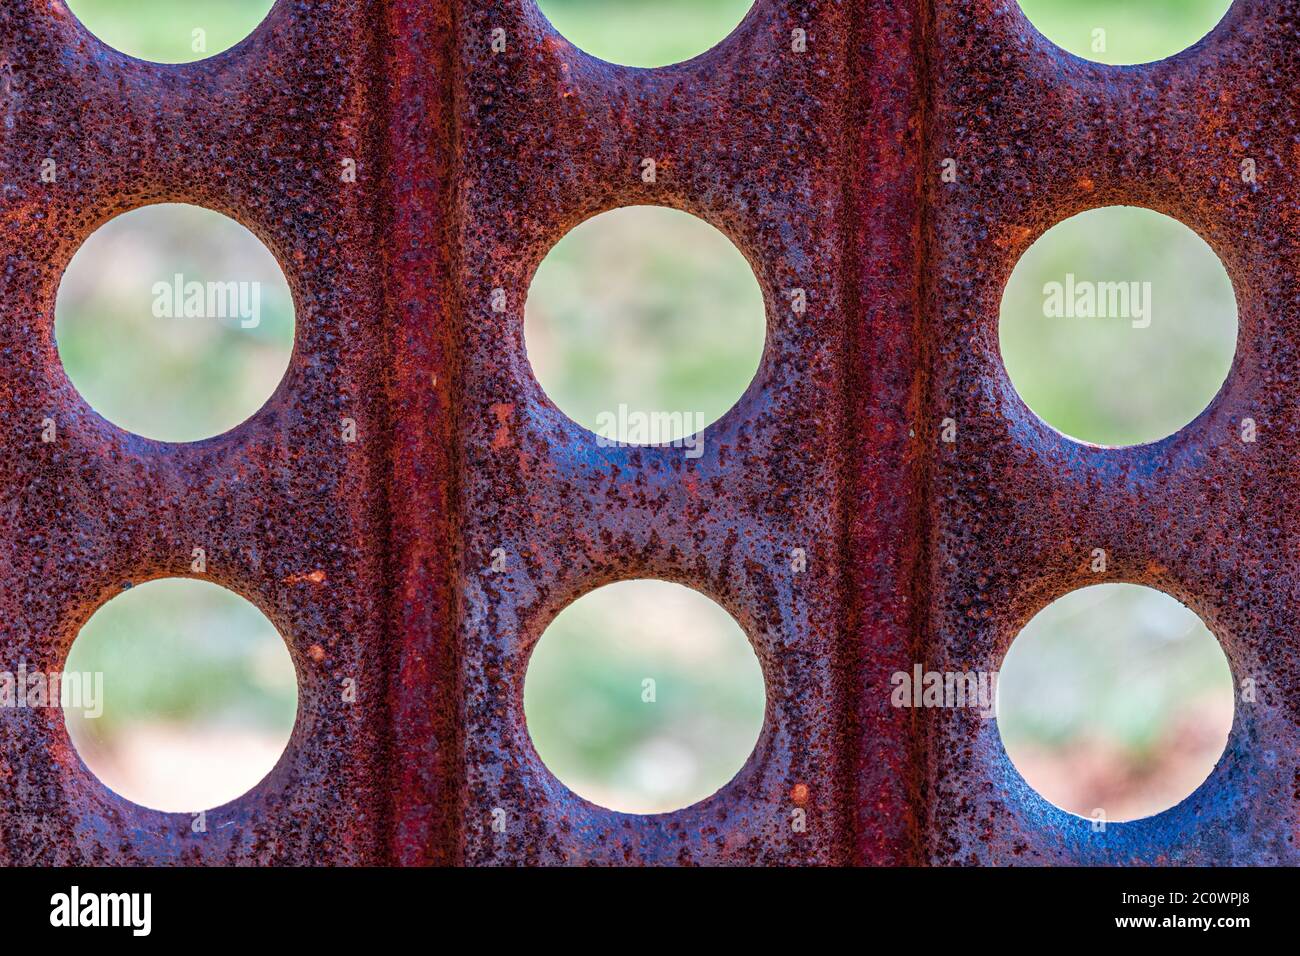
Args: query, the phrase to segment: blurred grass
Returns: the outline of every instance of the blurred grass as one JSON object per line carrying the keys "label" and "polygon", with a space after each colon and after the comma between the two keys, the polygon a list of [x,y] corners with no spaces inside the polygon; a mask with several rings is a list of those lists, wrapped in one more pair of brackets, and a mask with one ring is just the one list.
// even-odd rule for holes
{"label": "blurred grass", "polygon": [[693,58],[723,40],[740,22],[752,6],[752,0],[538,0],[538,6],[559,33],[586,52],[601,59],[626,65],[648,67],[662,66]]}
{"label": "blurred grass", "polygon": [[[1102,444],[1123,445],[1155,440],[1173,433],[1195,418],[1210,402],[1227,376],[1235,352],[1237,329],[1235,294],[1224,266],[1203,239],[1177,221],[1149,210],[1131,207],[1092,209],[1057,224],[1027,250],[1015,267],[1002,297],[1000,328],[1001,355],[1014,386],[1027,405],[1051,425],[1073,437]],[[1067,272],[1089,282],[1151,282],[1152,313],[1149,327],[1137,329],[1128,318],[1052,318],[1043,315],[1045,283],[1066,281]]]}
{"label": "blurred grass", "polygon": [[[163,441],[192,441],[223,433],[256,412],[272,394],[288,365],[295,336],[292,294],[274,256],[241,224],[210,210],[180,204],[161,204],[135,209],[108,222],[88,238],[67,267],[57,296],[55,334],[63,367],[80,393],[102,415],[122,428]],[[257,282],[261,290],[261,321],[255,328],[242,328],[239,319],[155,318],[153,284],[171,283],[178,272],[188,281]]]}
{"label": "blurred grass", "polygon": [[[273,6],[272,0],[66,0],[70,9],[92,33],[112,47],[137,58],[159,62],[189,62],[211,56],[236,44],[255,29]],[[206,31],[206,52],[193,51],[193,32],[197,27]]]}
{"label": "blurred grass", "polygon": [[706,423],[714,422],[738,400],[754,376],[762,354],[766,323],[762,290],[742,254],[722,233],[688,213],[660,207],[638,206],[612,210],[582,224],[561,238],[538,269],[527,295],[525,324],[528,359],[541,385],[564,412],[584,427],[596,431],[599,412],[616,412],[621,401],[634,410],[701,412]]}
{"label": "blurred grass", "polygon": [[[103,674],[103,715],[91,719],[75,708],[66,712],[69,734],[86,765],[127,798],[158,809],[190,811],[209,808],[243,793],[262,778],[289,739],[297,709],[297,678],[283,639],[257,607],[230,591],[203,580],[163,579],[134,586],[101,606],[81,630],[67,657],[66,671]],[[177,781],[170,781],[167,767],[150,767],[151,754],[137,752],[132,737],[140,724],[159,724],[184,727],[191,736],[210,739],[216,735],[246,734],[265,739],[274,746],[257,749],[259,760],[249,763],[236,754],[222,756],[216,748],[206,748],[203,756],[214,794],[195,806],[177,802]],[[142,772],[167,784],[142,789],[124,768],[143,763]]]}
{"label": "blurred grass", "polygon": [[[1026,15],[1038,30],[1058,45],[1076,55],[1108,64],[1126,64],[1146,62],[1171,56],[1201,39],[1218,23],[1231,5],[1231,0],[1018,0]],[[1106,49],[1102,52],[1093,51],[1093,31],[1096,27],[1104,29]]]}
{"label": "blurred grass", "polygon": [[[749,753],[762,721],[763,681],[751,650],[729,616],[698,594],[680,602],[663,582],[627,582],[595,592],[560,614],[531,659],[524,695],[529,731],[549,765],[587,797],[617,809],[653,810],[703,796],[725,783]],[[1173,430],[1200,410],[1223,378],[1229,308],[1221,268],[1193,235],[1121,210],[1126,226],[1089,213],[1053,232],[1018,265],[1004,307],[1001,343],[1008,367],[1031,407],[1071,434],[1106,443],[1126,443]],[[1133,589],[1103,600],[1090,588],[1046,609],[1013,646],[1001,682],[999,729],[1030,781],[1057,803],[1085,814],[1104,804],[1114,820],[1159,809],[1205,774],[1232,703],[1222,652],[1176,602]],[[527,312],[529,357],[550,394],[581,423],[621,401],[645,410],[701,410],[711,420],[730,406],[751,379],[763,334],[763,304],[749,266],[722,235],[683,213],[631,209],[593,219],[556,244],[530,291]],[[69,722],[80,753],[148,755],[167,742],[161,769],[121,759],[103,772],[110,786],[168,794],[219,757],[235,767],[250,729],[259,735],[248,773],[259,777],[282,745],[293,718],[293,680],[271,679],[266,647],[288,657],[267,621],[234,594],[164,580],[136,588],[101,609],[73,648],[68,668],[108,671],[106,713],[92,729]],[[167,329],[140,323],[149,310],[124,284],[169,278],[177,270],[200,279],[236,278],[265,252],[254,239],[195,219],[174,228],[123,217],[78,254],[100,261],[101,280],[60,290],[59,353],[91,404],[133,430],[180,439],[219,432],[245,418],[275,388],[292,335],[291,303],[264,302],[265,321],[256,334],[213,328]],[[693,57],[722,39],[748,11],[749,0],[542,0],[542,10],[562,33],[592,54],[616,62],[655,66]],[[1031,19],[1053,40],[1081,55],[1118,63],[1164,57],[1206,33],[1228,1],[1024,0]],[[270,0],[71,0],[71,8],[107,42],[136,56],[163,61],[190,60],[190,29],[208,29],[208,55],[240,40],[270,9]],[[1149,277],[1158,284],[1153,328],[1135,331],[1093,320],[1043,320],[1041,287],[1068,271],[1087,279]],[[1091,29],[1107,29],[1108,51],[1091,53]],[[641,703],[642,678],[658,681],[656,704]],[[183,740],[158,734],[159,727],[193,732]]]}
{"label": "blurred grass", "polygon": [[1162,592],[1129,584],[1109,583],[1072,591],[1041,611],[1020,632],[1006,656],[998,678],[998,722],[1002,738],[1014,763],[1041,794],[1061,807],[1086,817],[1101,806],[1113,822],[1148,815],[1188,796],[1218,761],[1231,726],[1235,693],[1232,677],[1221,645],[1196,614]]}
{"label": "blurred grass", "polygon": [[[557,30],[585,51],[608,61],[641,66],[659,66],[689,59],[724,39],[750,10],[752,0],[539,0],[539,7]],[[1027,16],[1050,40],[1078,55],[1112,64],[1139,62],[1166,57],[1199,40],[1222,18],[1232,0],[1019,0]],[[162,62],[186,62],[212,55],[239,42],[261,22],[272,6],[271,0],[67,0],[70,9],[104,42],[136,57]],[[194,28],[207,30],[207,53],[191,50]],[[1093,29],[1106,29],[1107,51],[1093,52]]]}
{"label": "blurred grass", "polygon": [[[524,700],[529,732],[541,757],[561,781],[588,800],[626,812],[654,813],[683,807],[710,795],[734,777],[754,747],[763,723],[765,694],[762,670],[746,635],[726,611],[706,597],[680,585],[653,579],[613,583],[587,594],[563,610],[546,629],[528,664]],[[654,702],[643,701],[644,680],[654,680]]]}

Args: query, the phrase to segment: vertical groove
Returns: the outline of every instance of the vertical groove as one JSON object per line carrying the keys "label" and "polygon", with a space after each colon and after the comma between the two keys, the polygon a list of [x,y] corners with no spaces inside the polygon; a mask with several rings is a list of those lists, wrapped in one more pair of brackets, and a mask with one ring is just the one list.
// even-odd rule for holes
{"label": "vertical groove", "polygon": [[921,268],[923,261],[923,169],[925,0],[888,5],[860,0],[851,60],[849,131],[844,159],[846,202],[843,265],[850,316],[844,399],[848,414],[845,531],[845,566],[850,576],[845,630],[854,664],[848,702],[855,772],[850,806],[854,814],[854,863],[877,865],[918,863],[919,832],[916,809],[923,768],[912,710],[890,706],[890,675],[919,661],[917,625],[926,595],[922,578],[926,504],[919,492],[929,449],[923,403],[924,364]]}
{"label": "vertical groove", "polygon": [[382,171],[388,228],[386,310],[391,329],[390,400],[390,619],[398,656],[390,691],[395,805],[391,834],[393,862],[404,864],[452,864],[458,862],[454,806],[461,774],[453,590],[454,493],[455,304],[452,253],[453,98],[454,18],[451,1],[384,0],[387,92],[387,168]]}

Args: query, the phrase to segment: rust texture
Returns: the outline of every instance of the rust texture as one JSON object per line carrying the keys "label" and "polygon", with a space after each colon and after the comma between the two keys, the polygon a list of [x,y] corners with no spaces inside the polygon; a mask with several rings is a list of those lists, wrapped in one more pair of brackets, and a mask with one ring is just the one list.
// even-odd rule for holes
{"label": "rust texture", "polygon": [[[1289,0],[1238,0],[1210,36],[1171,59],[1135,67],[1106,67],[1070,57],[1041,37],[1009,1],[935,4],[926,167],[957,158],[958,182],[930,186],[931,239],[924,304],[929,352],[925,434],[933,434],[942,415],[957,419],[960,438],[934,454],[926,507],[930,524],[923,633],[929,662],[996,663],[1032,614],[1066,591],[1102,580],[1130,581],[1162,589],[1195,610],[1222,642],[1236,681],[1256,680],[1257,702],[1240,702],[1224,757],[1201,788],[1170,811],[1094,833],[1090,822],[1055,809],[1029,789],[1006,758],[993,721],[933,721],[927,730],[924,857],[942,863],[1296,863],[1300,803],[1297,590],[1294,445],[1300,412],[1296,382],[1297,304],[1297,72],[1299,5]],[[1237,357],[1221,393],[1201,416],[1165,441],[1122,449],[1097,448],[1066,439],[1042,423],[1017,397],[998,355],[997,324],[1000,294],[1018,257],[1048,227],[1080,210],[1114,204],[1144,206],[1175,217],[1205,238],[1227,267],[1240,307]],[[1241,422],[1250,417],[1261,429],[1256,443],[1241,442]],[[1089,569],[1094,547],[1110,555],[1104,575]],[[1257,182],[1243,183],[1240,163],[1250,157],[1258,167]]]}
{"label": "rust texture", "polygon": [[[143,63],[112,51],[87,32],[59,0],[8,0],[0,9],[2,233],[0,416],[8,424],[0,457],[3,516],[0,520],[0,644],[7,667],[58,669],[77,632],[97,607],[132,585],[163,576],[190,576],[191,548],[205,547],[209,579],[241,594],[262,609],[285,637],[299,677],[299,714],[286,755],[250,794],[206,814],[206,832],[195,832],[192,816],[149,811],[115,796],[86,770],[67,738],[60,709],[7,710],[0,719],[0,859],[25,863],[364,863],[386,854],[389,798],[386,685],[396,650],[384,621],[387,597],[384,434],[387,355],[375,196],[374,25],[358,6],[339,4],[281,4],[240,47],[199,63],[175,67]],[[186,202],[223,212],[248,226],[278,256],[294,294],[298,332],[290,368],[269,404],[235,430],[209,441],[171,446],[124,433],[95,414],[70,384],[58,359],[53,333],[53,304],[61,273],[80,243],[105,220],[134,207],[162,201]],[[351,185],[337,175],[342,156],[356,158],[363,176]],[[31,174],[48,156],[62,171],[55,183]],[[358,681],[358,704],[345,703],[340,681]],[[355,420],[359,441],[341,443],[343,418]],[[42,441],[43,420],[56,423],[57,440]]]}
{"label": "rust texture", "polygon": [[[194,819],[142,809],[109,792],[81,764],[54,709],[0,715],[0,861],[10,863],[660,864],[1297,863],[1296,557],[1290,495],[1300,398],[1296,375],[1296,58],[1300,2],[1241,0],[1206,41],[1168,61],[1128,69],[1087,64],[1037,35],[1012,0],[760,0],[727,40],[686,64],[646,71],[599,62],[558,36],[529,0],[281,0],[249,40],[204,62],[170,67],[129,59],[92,38],[58,0],[7,0],[0,10],[0,632],[1,666],[57,669],[82,623],[120,589],[160,576],[187,576],[192,547],[208,549],[208,577],[256,602],[284,634],[299,674],[299,721],[280,765],[246,796]],[[1220,635],[1236,677],[1257,680],[1258,703],[1240,706],[1226,755],[1204,786],[1172,811],[1103,831],[1044,802],[1015,773],[991,722],[974,713],[891,708],[889,675],[912,667],[994,670],[1019,627],[1055,596],[1101,579],[1153,584],[1187,603]],[[534,380],[523,346],[523,307],[533,270],[561,235],[593,214],[642,202],[685,209],[724,231],[748,258],[767,298],[767,345],[757,377],[735,408],[707,430],[701,459],[667,448],[604,448],[556,409]],[[1116,203],[1150,206],[1196,228],[1223,258],[1237,290],[1242,337],[1225,390],[1199,419],[1166,441],[1130,449],[1099,449],[1062,438],[1028,411],[1010,386],[997,351],[998,299],[1017,257],[1049,226],[1081,209]],[[291,367],[275,396],[250,421],[211,441],[174,446],[133,437],[96,416],[66,380],[53,341],[54,298],[62,271],[81,242],[112,215],[160,200],[205,205],[247,224],[278,257],[294,291],[298,333]],[[677,813],[644,817],[608,812],[574,796],[541,765],[523,724],[523,679],[529,651],[555,612],[598,585],[637,576],[677,580],[718,600],[748,631],[767,676],[767,721],[752,759],[719,794]],[[1259,422],[1259,443],[1237,440],[1242,418]],[[1112,556],[1100,578],[1087,567],[1097,546]],[[1244,157],[1259,165],[1254,186],[1236,173]],[[43,159],[58,161],[58,182],[40,180]],[[956,443],[939,441],[942,419],[957,423]],[[957,161],[957,182],[940,182],[945,157]],[[805,289],[807,312],[791,309],[790,289]],[[338,176],[344,158],[357,161],[357,182]]]}

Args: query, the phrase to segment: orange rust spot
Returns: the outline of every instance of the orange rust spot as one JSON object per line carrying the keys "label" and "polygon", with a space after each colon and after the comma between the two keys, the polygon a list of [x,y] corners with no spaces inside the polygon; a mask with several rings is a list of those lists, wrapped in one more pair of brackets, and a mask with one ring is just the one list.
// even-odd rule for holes
{"label": "orange rust spot", "polygon": [[323,584],[327,578],[323,570],[317,569],[307,573],[297,574],[291,574],[284,579],[286,583],[291,584],[302,583]]}
{"label": "orange rust spot", "polygon": [[314,662],[320,663],[325,659],[326,653],[323,647],[319,644],[313,644],[308,648],[308,653]]}
{"label": "orange rust spot", "polygon": [[1079,189],[1085,192],[1091,192],[1094,188],[1094,182],[1091,178],[1083,177],[1076,182]]}
{"label": "orange rust spot", "polygon": [[511,444],[511,437],[508,422],[514,408],[513,403],[498,403],[491,406],[491,410],[497,420],[498,429],[492,440],[492,450],[499,450]]}
{"label": "orange rust spot", "polygon": [[798,806],[803,806],[808,802],[810,795],[810,790],[807,784],[799,783],[790,788],[790,799]]}
{"label": "orange rust spot", "polygon": [[1019,226],[1011,226],[1006,229],[1004,235],[995,238],[995,244],[1002,248],[1009,248],[1018,246],[1024,243],[1032,234],[1032,230],[1027,227]]}

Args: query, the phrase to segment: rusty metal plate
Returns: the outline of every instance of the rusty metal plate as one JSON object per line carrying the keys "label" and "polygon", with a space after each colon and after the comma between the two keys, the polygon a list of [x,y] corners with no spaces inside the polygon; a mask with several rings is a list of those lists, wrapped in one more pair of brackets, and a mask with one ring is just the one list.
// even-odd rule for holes
{"label": "rusty metal plate", "polygon": [[[4,658],[55,669],[91,611],[128,584],[188,572],[191,547],[207,547],[210,578],[254,600],[286,636],[299,673],[299,725],[273,775],[194,831],[191,817],[143,810],[111,794],[82,768],[56,711],[7,712],[0,721],[0,861],[15,863],[659,864],[1297,863],[1296,544],[1288,506],[1297,415],[1296,340],[1296,1],[1240,0],[1210,38],[1171,60],[1125,69],[1081,62],[1037,35],[1012,0],[760,0],[730,38],[699,58],[655,71],[612,66],[577,51],[525,0],[281,1],[249,40],[202,63],[166,67],[125,58],[88,36],[59,0],[8,0],[0,12],[0,417],[0,642]],[[1038,798],[1009,764],[993,723],[972,713],[892,708],[889,675],[919,662],[943,670],[995,669],[1018,628],[1054,596],[1105,579],[1162,587],[1198,612],[1222,639],[1235,674],[1259,679],[1259,702],[1240,706],[1226,755],[1203,788],[1174,810],[1100,832]],[[708,432],[698,460],[665,448],[601,448],[541,393],[523,351],[523,306],[532,272],[553,243],[584,218],[630,203],[662,204],[697,214],[727,234],[749,258],[767,298],[767,352],[746,396]],[[1233,374],[1207,412],[1169,440],[1119,451],[1076,444],[1043,425],[1015,396],[997,353],[998,299],[1018,255],[1051,224],[1086,207],[1141,204],[1175,216],[1205,236],[1230,270],[1239,298],[1241,339]],[[54,296],[62,269],[85,236],[113,214],[155,200],[202,204],[246,223],[279,257],[296,296],[298,337],[288,375],[265,409],[228,435],[169,447],[124,433],[93,414],[64,378],[52,341]],[[553,613],[604,582],[647,575],[686,583],[719,601],[750,633],[769,684],[766,726],[749,764],[717,795],[674,814],[629,817],[578,800],[539,763],[523,722],[526,656]],[[1260,442],[1236,440],[1242,417],[1259,422]],[[1104,576],[1088,570],[1093,547],[1113,555]],[[1253,188],[1234,172],[1247,156],[1260,168]],[[56,184],[38,177],[47,156],[65,171]],[[343,158],[357,160],[357,182],[339,179]],[[940,442],[942,419],[956,422],[957,442]],[[807,312],[792,310],[789,290],[805,289]],[[943,159],[956,160],[956,182],[939,179]]]}

